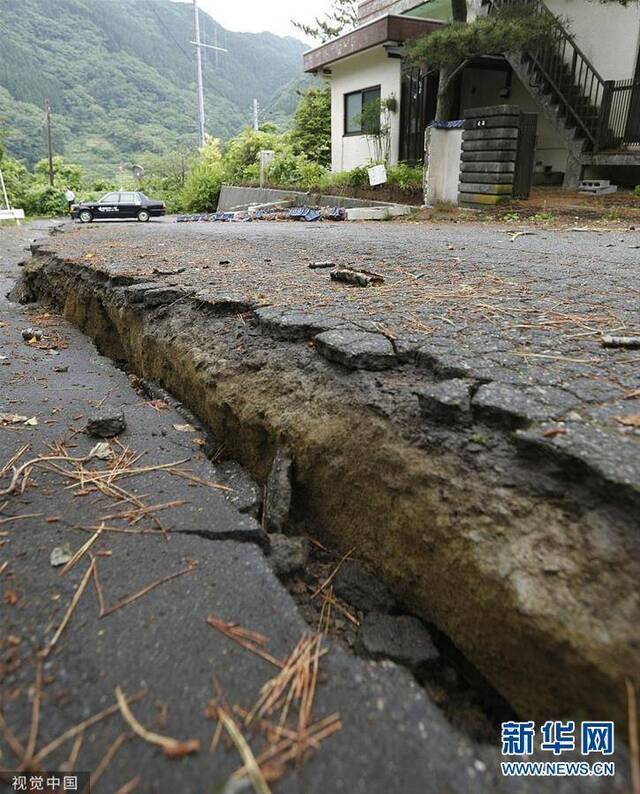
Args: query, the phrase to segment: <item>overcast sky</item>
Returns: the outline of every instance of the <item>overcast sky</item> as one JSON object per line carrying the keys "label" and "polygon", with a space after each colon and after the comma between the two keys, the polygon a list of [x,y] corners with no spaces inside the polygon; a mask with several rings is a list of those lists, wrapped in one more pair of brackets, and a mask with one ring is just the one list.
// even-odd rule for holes
{"label": "overcast sky", "polygon": [[330,7],[332,0],[198,0],[199,7],[208,13],[224,27],[230,30],[255,32],[268,31],[281,35],[290,35],[304,40],[304,35],[292,26],[291,19],[306,22],[312,21],[314,17],[320,15]]}

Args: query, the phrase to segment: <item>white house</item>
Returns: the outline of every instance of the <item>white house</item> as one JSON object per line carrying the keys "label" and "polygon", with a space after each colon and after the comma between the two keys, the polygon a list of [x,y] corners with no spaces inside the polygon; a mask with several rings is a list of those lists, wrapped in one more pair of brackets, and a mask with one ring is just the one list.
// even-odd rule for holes
{"label": "white house", "polygon": [[[489,53],[472,61],[463,70],[457,86],[460,118],[466,109],[507,103],[519,105],[523,111],[537,113],[536,170],[538,182],[563,180],[566,186],[574,185],[582,174],[602,175],[602,168],[621,184],[640,184],[640,4],[601,3],[593,0],[534,0],[538,14],[552,12],[568,22],[542,49],[517,55]],[[419,162],[423,156],[424,129],[434,118],[438,80],[437,71],[409,69],[403,61],[403,44],[437,30],[451,17],[450,0],[364,0],[359,7],[359,25],[353,30],[304,54],[305,71],[327,77],[332,91],[332,170],[341,172],[372,161],[370,142],[362,129],[362,107],[373,100],[395,98],[395,106],[390,115],[390,164],[400,161]],[[513,0],[469,0],[469,17],[482,14]]]}

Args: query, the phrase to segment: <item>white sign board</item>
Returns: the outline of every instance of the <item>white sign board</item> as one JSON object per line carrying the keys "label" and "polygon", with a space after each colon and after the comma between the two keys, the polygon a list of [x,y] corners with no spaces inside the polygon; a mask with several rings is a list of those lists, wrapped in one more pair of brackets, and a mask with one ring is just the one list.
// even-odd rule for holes
{"label": "white sign board", "polygon": [[24,210],[20,209],[0,209],[0,220],[20,220],[25,218]]}
{"label": "white sign board", "polygon": [[372,167],[368,169],[369,180],[371,186],[375,186],[387,183],[387,174],[385,165],[381,164]]}
{"label": "white sign board", "polygon": [[271,150],[262,150],[259,152],[261,165],[265,167],[271,163],[275,158],[275,151]]}

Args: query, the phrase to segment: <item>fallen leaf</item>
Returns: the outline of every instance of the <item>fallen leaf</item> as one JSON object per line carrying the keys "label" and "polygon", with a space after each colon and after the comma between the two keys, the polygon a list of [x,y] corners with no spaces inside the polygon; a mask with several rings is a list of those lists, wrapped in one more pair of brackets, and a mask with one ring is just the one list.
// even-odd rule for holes
{"label": "fallen leaf", "polygon": [[9,605],[14,605],[18,602],[18,597],[16,592],[12,590],[6,590],[4,596],[5,603]]}
{"label": "fallen leaf", "polygon": [[629,427],[640,428],[640,413],[635,415],[631,415],[621,416],[615,417],[618,422],[623,425]]}
{"label": "fallen leaf", "polygon": [[563,435],[567,434],[566,428],[558,427],[552,427],[543,432],[543,437],[549,438],[553,438],[559,435]]}
{"label": "fallen leaf", "polygon": [[625,394],[623,398],[625,400],[629,400],[633,399],[640,398],[640,389],[635,389],[625,393]]}
{"label": "fallen leaf", "polygon": [[23,423],[27,426],[36,426],[38,425],[38,421],[36,417],[32,417]]}
{"label": "fallen leaf", "polygon": [[174,424],[173,427],[177,432],[191,433],[196,432],[196,428],[189,424],[180,425],[178,424]]}
{"label": "fallen leaf", "polygon": [[20,424],[24,423],[28,421],[28,417],[15,414],[0,413],[0,423],[5,424]]}

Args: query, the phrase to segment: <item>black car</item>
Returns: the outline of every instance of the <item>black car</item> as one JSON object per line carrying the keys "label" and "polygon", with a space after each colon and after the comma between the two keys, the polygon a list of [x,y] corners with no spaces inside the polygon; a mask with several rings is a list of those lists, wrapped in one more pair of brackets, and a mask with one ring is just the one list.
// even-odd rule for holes
{"label": "black car", "polygon": [[71,213],[72,217],[84,223],[89,223],[94,220],[109,219],[132,219],[136,217],[138,221],[147,222],[152,217],[164,216],[166,211],[165,204],[160,201],[155,201],[148,198],[141,192],[127,192],[123,191],[107,193],[97,201],[91,202],[82,202],[72,207]]}

